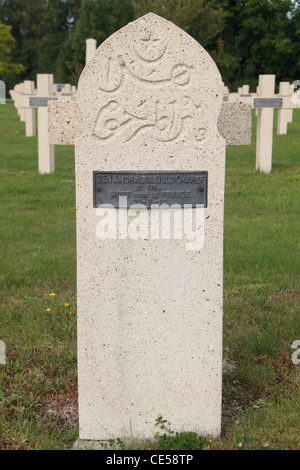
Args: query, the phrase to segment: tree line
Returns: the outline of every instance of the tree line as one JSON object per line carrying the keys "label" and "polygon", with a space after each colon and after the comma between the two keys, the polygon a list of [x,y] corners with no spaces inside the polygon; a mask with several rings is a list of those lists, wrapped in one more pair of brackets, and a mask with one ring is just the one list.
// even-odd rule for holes
{"label": "tree line", "polygon": [[10,89],[16,83],[26,79],[35,79],[37,73],[53,73],[57,83],[71,83],[76,85],[85,63],[85,40],[91,37],[96,39],[99,46],[108,36],[135,19],[151,11],[171,21],[183,29],[198,41],[212,56],[219,68],[225,84],[234,92],[242,83],[248,83],[252,90],[257,86],[258,74],[275,74],[277,81],[292,81],[300,79],[300,0],[0,0],[0,80],[4,80]]}

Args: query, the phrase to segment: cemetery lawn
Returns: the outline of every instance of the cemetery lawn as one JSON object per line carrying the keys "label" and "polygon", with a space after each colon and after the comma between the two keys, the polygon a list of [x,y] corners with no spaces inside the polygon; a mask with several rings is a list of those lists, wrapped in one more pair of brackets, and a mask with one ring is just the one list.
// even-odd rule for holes
{"label": "cemetery lawn", "polygon": [[[56,173],[51,175],[39,175],[37,171],[37,138],[26,138],[24,128],[12,103],[0,106],[0,174],[1,220],[0,281],[1,285],[0,316],[0,340],[6,344],[6,365],[0,364],[0,449],[69,449],[78,437],[76,339],[76,263],[74,157],[74,147],[56,147]],[[205,449],[300,449],[300,404],[299,381],[300,364],[292,362],[292,343],[300,338],[300,216],[300,109],[294,111],[294,122],[288,125],[288,135],[276,135],[277,112],[274,121],[273,171],[268,176],[255,171],[255,144],[256,118],[253,112],[253,134],[251,147],[227,147],[224,243],[224,356],[222,436],[217,440],[206,440]],[[156,449],[160,442],[156,439],[147,442],[125,441],[125,449]],[[296,357],[300,361],[300,350]]]}

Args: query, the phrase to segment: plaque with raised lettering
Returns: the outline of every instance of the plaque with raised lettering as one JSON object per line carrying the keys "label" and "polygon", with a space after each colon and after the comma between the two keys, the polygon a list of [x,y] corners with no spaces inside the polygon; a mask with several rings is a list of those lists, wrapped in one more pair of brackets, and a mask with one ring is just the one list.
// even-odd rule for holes
{"label": "plaque with raised lettering", "polygon": [[57,98],[53,97],[30,97],[29,103],[30,107],[47,107],[48,105],[48,101],[57,101]]}
{"label": "plaque with raised lettering", "polygon": [[282,99],[280,98],[255,98],[254,101],[254,107],[255,109],[266,108],[282,108]]}
{"label": "plaque with raised lettering", "polygon": [[153,172],[109,172],[93,171],[93,205],[95,208],[102,207],[106,205],[118,208],[128,208],[134,205],[141,205],[147,208],[158,206],[170,207],[176,205],[179,207],[207,207],[208,174],[206,171],[178,172],[163,172],[159,171]]}

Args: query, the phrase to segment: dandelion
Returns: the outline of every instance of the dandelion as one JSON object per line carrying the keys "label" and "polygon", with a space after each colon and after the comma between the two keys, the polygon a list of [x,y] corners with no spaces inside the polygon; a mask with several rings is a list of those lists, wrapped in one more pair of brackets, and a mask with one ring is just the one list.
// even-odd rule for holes
{"label": "dandelion", "polygon": [[238,446],[241,447],[243,447],[241,446],[243,445],[241,441]]}
{"label": "dandelion", "polygon": [[46,311],[49,312],[52,310],[49,308],[47,308]]}
{"label": "dandelion", "polygon": [[72,313],[70,310],[69,314],[71,315]]}
{"label": "dandelion", "polygon": [[50,293],[49,296],[56,296],[56,294],[54,293]]}
{"label": "dandelion", "polygon": [[70,305],[67,303],[64,304],[65,308],[66,307]]}

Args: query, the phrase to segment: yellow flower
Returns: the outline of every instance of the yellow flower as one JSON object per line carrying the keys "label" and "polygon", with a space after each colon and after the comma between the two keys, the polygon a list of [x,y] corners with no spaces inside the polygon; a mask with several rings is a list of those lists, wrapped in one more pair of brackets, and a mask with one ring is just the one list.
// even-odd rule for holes
{"label": "yellow flower", "polygon": [[243,445],[241,441],[238,446],[241,447],[243,447],[241,446]]}
{"label": "yellow flower", "polygon": [[50,293],[49,296],[55,296],[57,294],[54,293]]}
{"label": "yellow flower", "polygon": [[46,311],[49,312],[52,310],[49,308],[47,308]]}
{"label": "yellow flower", "polygon": [[70,310],[69,314],[71,315],[72,313]]}
{"label": "yellow flower", "polygon": [[70,305],[67,303],[64,304],[65,307]]}

